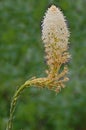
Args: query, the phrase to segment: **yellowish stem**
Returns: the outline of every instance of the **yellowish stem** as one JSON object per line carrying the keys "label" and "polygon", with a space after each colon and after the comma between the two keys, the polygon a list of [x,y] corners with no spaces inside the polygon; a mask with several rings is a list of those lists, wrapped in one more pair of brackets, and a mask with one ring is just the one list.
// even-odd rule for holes
{"label": "yellowish stem", "polygon": [[[10,111],[10,115],[9,119],[6,130],[12,130],[12,126],[13,116],[15,109],[16,104],[19,97],[21,93],[27,86],[26,84],[22,84],[24,85],[21,85],[15,93],[12,100],[11,105]],[[28,81],[28,88],[30,85]]]}

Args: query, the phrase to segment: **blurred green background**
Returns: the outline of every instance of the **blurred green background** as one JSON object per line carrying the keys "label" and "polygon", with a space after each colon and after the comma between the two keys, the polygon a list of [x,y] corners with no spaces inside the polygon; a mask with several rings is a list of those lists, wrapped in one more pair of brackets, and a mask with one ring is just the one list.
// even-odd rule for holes
{"label": "blurred green background", "polygon": [[43,18],[44,14],[46,10],[52,3],[61,8],[68,21],[68,25],[70,29],[71,34],[70,41],[70,52],[72,56],[72,59],[69,65],[70,72],[69,77],[70,75],[70,80],[67,84],[65,89],[63,89],[57,96],[54,92],[44,89],[30,88],[24,91],[17,105],[17,106],[14,118],[14,130],[86,130],[86,0],[0,0],[0,130],[5,130],[7,122],[9,115],[10,104],[14,93],[18,86],[25,82],[25,81],[33,76],[41,77],[45,75],[46,64],[44,58],[44,49],[41,38],[41,22]]}

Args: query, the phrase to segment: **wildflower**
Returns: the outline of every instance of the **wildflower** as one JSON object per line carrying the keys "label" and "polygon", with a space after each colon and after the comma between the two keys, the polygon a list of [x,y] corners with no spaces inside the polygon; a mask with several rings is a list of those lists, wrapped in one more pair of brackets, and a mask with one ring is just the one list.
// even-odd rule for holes
{"label": "wildflower", "polygon": [[44,43],[45,48],[45,52],[46,56],[45,57],[47,62],[48,68],[46,71],[47,76],[42,78],[38,78],[34,77],[28,80],[22,85],[21,85],[15,93],[13,97],[13,99],[11,103],[10,113],[10,117],[8,122],[7,129],[5,130],[11,130],[12,126],[12,124],[13,116],[16,104],[18,99],[21,94],[22,91],[26,88],[30,86],[37,86],[41,88],[46,87],[52,90],[56,91],[57,94],[61,89],[65,87],[65,82],[66,82],[70,79],[67,76],[68,71],[68,67],[65,64],[69,61],[70,57],[68,50],[68,46],[69,32],[67,26],[65,22],[65,19],[62,13],[56,6],[52,5],[48,10],[45,15],[42,26],[42,39]]}
{"label": "wildflower", "polygon": [[[61,89],[65,87],[64,83],[68,81],[69,80],[67,76],[68,70],[67,66],[68,65],[64,66],[64,63],[67,63],[69,61],[70,57],[68,50],[68,46],[69,32],[66,24],[65,19],[62,13],[56,6],[52,5],[47,11],[45,14],[42,26],[42,39],[44,43],[45,49],[45,57],[47,62],[48,68],[48,70],[46,70],[47,76],[43,78],[36,78],[30,81],[31,80],[26,81],[25,85],[28,86],[29,84],[29,83],[34,86],[42,87],[46,87],[55,91],[58,93]],[[61,68],[63,65],[63,69],[61,72]]]}
{"label": "wildflower", "polygon": [[[53,79],[52,89],[55,84],[56,88],[56,90],[58,90],[57,88],[62,88],[60,87],[64,85],[63,84],[64,80],[59,84],[60,77],[64,79],[66,74],[67,74],[68,71],[67,66],[65,67],[64,68],[60,75],[59,72],[62,65],[64,65],[64,63],[68,62],[70,58],[70,56],[68,50],[68,46],[69,32],[66,24],[65,19],[62,13],[56,6],[52,5],[47,11],[45,14],[42,26],[42,39],[44,43],[46,56],[45,57],[47,62],[48,68],[47,72],[48,76],[48,79],[49,77],[51,81]],[[66,79],[65,81],[67,81]],[[59,80],[56,80],[57,79]]]}

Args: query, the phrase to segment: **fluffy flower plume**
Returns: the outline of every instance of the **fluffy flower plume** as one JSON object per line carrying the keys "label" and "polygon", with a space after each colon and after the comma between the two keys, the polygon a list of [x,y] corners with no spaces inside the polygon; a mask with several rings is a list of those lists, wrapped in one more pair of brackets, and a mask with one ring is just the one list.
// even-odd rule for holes
{"label": "fluffy flower plume", "polygon": [[45,15],[44,18],[42,26],[42,39],[45,44],[48,44],[57,43],[58,48],[59,46],[63,48],[65,46],[67,46],[68,42],[69,32],[66,25],[65,20],[65,19],[62,13],[56,6],[52,5],[48,10]]}
{"label": "fluffy flower plume", "polygon": [[46,87],[57,92],[58,92],[63,88],[65,87],[64,83],[69,80],[67,76],[68,70],[67,65],[64,65],[64,63],[67,63],[69,61],[70,57],[68,50],[68,44],[69,32],[67,26],[65,22],[65,19],[62,13],[56,6],[52,5],[47,11],[44,17],[44,18],[42,26],[42,39],[44,43],[45,49],[45,57],[47,62],[48,68],[46,71],[47,75],[46,77],[42,78],[35,78],[30,81],[29,79],[25,84],[26,85],[30,84],[34,86],[42,87]]}
{"label": "fluffy flower plume", "polygon": [[44,43],[45,49],[45,57],[47,62],[48,68],[46,71],[47,75],[46,77],[42,78],[35,78],[32,80],[25,83],[27,86],[30,82],[32,84],[30,85],[41,87],[46,87],[57,92],[58,92],[63,88],[66,86],[63,84],[69,80],[67,76],[68,70],[67,65],[64,65],[69,61],[70,57],[68,50],[68,44],[69,32],[67,26],[65,22],[65,19],[62,13],[56,6],[52,5],[47,11],[44,17],[43,23],[42,26],[42,39]]}
{"label": "fluffy flower plume", "polygon": [[[61,66],[65,64],[64,63],[68,62],[70,58],[70,56],[68,52],[68,46],[69,32],[66,24],[65,19],[62,13],[56,6],[52,5],[47,11],[44,17],[44,18],[42,26],[42,39],[44,43],[46,56],[45,56],[48,66],[48,70],[46,71],[48,75],[48,78],[49,76],[52,80],[52,78],[54,79],[53,86],[55,85],[57,89],[55,90],[57,90],[64,86],[64,82],[65,82],[69,79],[65,76],[68,72],[67,66],[64,66],[64,68],[60,74],[59,73]],[[63,80],[60,80],[61,79]]]}
{"label": "fluffy flower plume", "polygon": [[48,68],[46,71],[47,75],[46,77],[41,78],[37,78],[35,77],[28,80],[22,85],[21,85],[15,93],[13,97],[13,99],[11,103],[10,114],[10,115],[6,130],[11,130],[12,128],[12,124],[13,116],[15,109],[16,104],[18,99],[21,94],[22,91],[26,88],[30,86],[31,86],[46,87],[57,92],[57,93],[62,89],[60,88],[64,88],[66,86],[63,84],[69,80],[67,76],[68,70],[66,63],[69,61],[70,57],[68,50],[68,44],[69,32],[65,22],[65,19],[62,13],[56,6],[52,5],[48,10],[45,15],[42,26],[42,39],[44,43],[45,48],[45,52],[46,56],[45,57],[47,62]]}

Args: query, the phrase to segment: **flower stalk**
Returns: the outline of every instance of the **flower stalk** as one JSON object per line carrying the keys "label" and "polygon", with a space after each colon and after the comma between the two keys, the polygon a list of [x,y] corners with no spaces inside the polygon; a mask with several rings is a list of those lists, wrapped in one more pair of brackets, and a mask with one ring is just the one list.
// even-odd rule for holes
{"label": "flower stalk", "polygon": [[8,123],[6,130],[12,130],[12,125],[13,117],[15,109],[16,104],[21,94],[24,89],[29,87],[32,86],[36,86],[42,88],[47,87],[48,89],[56,91],[57,94],[61,89],[65,87],[65,82],[66,82],[70,79],[67,76],[68,72],[68,68],[66,63],[69,61],[70,57],[70,55],[68,51],[68,46],[69,32],[66,24],[65,19],[61,11],[54,5],[52,5],[47,11],[44,17],[43,23],[42,26],[42,39],[44,44],[45,50],[45,58],[47,63],[48,69],[46,71],[46,76],[42,78],[37,78],[35,77],[31,79],[26,81],[23,85],[21,85],[15,93],[12,100],[11,105],[10,111],[10,115]]}

